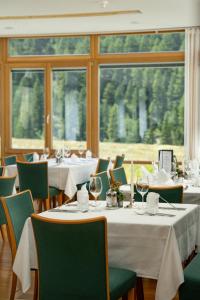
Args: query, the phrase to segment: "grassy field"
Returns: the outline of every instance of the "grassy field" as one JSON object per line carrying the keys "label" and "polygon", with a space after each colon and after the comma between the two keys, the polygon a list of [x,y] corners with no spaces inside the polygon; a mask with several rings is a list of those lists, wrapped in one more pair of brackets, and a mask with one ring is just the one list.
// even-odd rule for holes
{"label": "grassy field", "polygon": [[[99,150],[99,156],[103,158],[110,157],[113,161],[115,158],[115,156],[124,153],[125,155],[125,159],[131,161],[129,160],[140,161],[158,161],[158,150],[163,149],[173,149],[174,153],[179,161],[183,161],[184,150],[183,146],[162,145],[152,144],[138,144],[116,143],[105,142],[100,144]],[[35,140],[29,139],[12,139],[13,148],[24,149],[26,148],[31,149],[43,149],[44,147],[43,141],[34,139]],[[64,144],[68,146],[72,149],[78,149],[81,144],[86,150],[86,142],[62,141],[55,141],[54,148],[64,147]],[[130,165],[125,164],[126,173],[128,178],[130,177]],[[139,171],[140,165],[138,164],[134,164],[134,175]],[[151,164],[145,166],[150,172],[152,169]]]}
{"label": "grassy field", "polygon": [[[99,156],[105,158],[109,156],[113,160],[117,154],[125,153],[125,159],[127,160],[157,161],[158,159],[158,150],[163,149],[173,149],[176,156],[179,161],[183,161],[183,155],[184,147],[182,146],[163,145],[151,144],[137,144],[119,143],[115,143],[105,142],[100,144],[100,148],[99,146],[100,151]],[[24,149],[44,149],[44,144],[42,140],[22,139],[12,139],[13,148]],[[62,141],[55,141],[54,148],[64,147],[64,144],[68,145],[72,149],[78,149],[80,144],[86,149],[86,142]]]}

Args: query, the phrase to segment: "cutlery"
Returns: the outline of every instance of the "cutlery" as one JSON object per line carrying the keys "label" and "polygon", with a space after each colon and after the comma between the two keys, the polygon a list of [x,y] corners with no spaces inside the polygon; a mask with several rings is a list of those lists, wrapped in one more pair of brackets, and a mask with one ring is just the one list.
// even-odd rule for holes
{"label": "cutlery", "polygon": [[80,210],[73,210],[59,209],[57,209],[55,208],[47,211],[52,212],[56,212],[69,213],[75,213],[79,211]]}
{"label": "cutlery", "polygon": [[169,217],[173,217],[176,216],[172,214],[160,213],[156,213],[157,216],[164,216]]}
{"label": "cutlery", "polygon": [[159,209],[170,210],[179,210],[183,211],[187,209],[186,208],[178,207],[159,207]]}

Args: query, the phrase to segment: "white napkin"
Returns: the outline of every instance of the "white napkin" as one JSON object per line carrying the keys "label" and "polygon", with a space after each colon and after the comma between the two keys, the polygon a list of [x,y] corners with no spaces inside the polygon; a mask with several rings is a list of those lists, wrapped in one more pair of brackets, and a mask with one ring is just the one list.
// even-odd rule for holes
{"label": "white napkin", "polygon": [[148,171],[144,166],[141,166],[142,177],[144,178],[148,178],[150,184],[154,181],[153,176],[153,174]]}
{"label": "white napkin", "polygon": [[71,158],[75,158],[75,159],[79,157],[74,153],[71,155]]}
{"label": "white napkin", "polygon": [[163,169],[159,170],[155,175],[154,173],[154,184],[167,185],[173,185],[174,183],[172,179],[170,178],[170,174],[169,174]]}
{"label": "white napkin", "polygon": [[86,158],[92,158],[92,152],[89,150],[87,150],[86,153]]}
{"label": "white napkin", "polygon": [[39,161],[39,154],[36,152],[34,152],[33,155],[33,161]]}

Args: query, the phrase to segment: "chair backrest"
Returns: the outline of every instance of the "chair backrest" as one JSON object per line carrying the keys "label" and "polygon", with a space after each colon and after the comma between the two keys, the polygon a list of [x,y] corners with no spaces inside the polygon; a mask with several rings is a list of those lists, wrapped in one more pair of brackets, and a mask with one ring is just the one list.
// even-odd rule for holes
{"label": "chair backrest", "polygon": [[11,155],[13,156],[8,156],[3,158],[3,163],[5,166],[10,165],[16,164],[17,157],[15,156],[17,155]]}
{"label": "chair backrest", "polygon": [[14,259],[19,242],[24,225],[27,218],[31,216],[32,213],[34,213],[33,201],[32,199],[31,192],[28,190],[11,196],[2,198],[1,200],[5,214],[8,226],[8,231],[10,239],[11,245],[12,255],[13,259]]}
{"label": "chair backrest", "polygon": [[106,171],[107,171],[109,163],[110,162],[109,159],[103,159],[99,158],[96,170],[96,173],[100,173]]}
{"label": "chair backrest", "polygon": [[31,153],[25,153],[24,155],[23,153],[24,160],[27,162],[33,162],[33,155],[35,154]]}
{"label": "chair backrest", "polygon": [[[174,203],[182,203],[183,197],[183,186],[181,185],[176,185],[174,186],[150,186],[149,188],[149,192],[153,192],[157,193],[163,198],[169,202]],[[137,191],[136,186],[134,190],[135,192],[135,194],[134,199],[137,201],[141,201],[141,196]],[[160,198],[159,201],[162,202],[166,202]],[[145,194],[145,200],[146,198],[147,194],[146,196]]]}
{"label": "chair backrest", "polygon": [[106,194],[110,187],[110,182],[108,176],[107,171],[103,171],[105,172],[98,173],[92,176],[95,177],[100,177],[102,182],[102,191],[98,198],[100,200],[106,200]]}
{"label": "chair backrest", "polygon": [[17,161],[17,165],[19,180],[19,185],[20,191],[23,191],[29,189],[31,192],[34,199],[36,198],[41,199],[47,199],[48,197],[48,164],[46,161],[42,162],[31,162],[33,163],[25,162],[21,162]]}
{"label": "chair backrest", "polygon": [[118,168],[122,166],[124,161],[125,155],[123,154],[121,155],[117,155],[115,160],[113,168],[116,169],[114,168]]}
{"label": "chair backrest", "polygon": [[2,166],[0,166],[0,176],[3,176],[5,172],[5,168]]}
{"label": "chair backrest", "polygon": [[121,184],[122,185],[127,184],[127,179],[124,167],[120,167],[115,169],[110,170],[111,181],[112,183],[116,182],[120,182]]}
{"label": "chair backrest", "polygon": [[73,300],[81,299],[84,300],[109,300],[108,266],[107,251],[107,223],[105,217],[100,217],[91,219],[71,221],[50,219],[33,214],[32,221],[35,238],[38,257],[39,275],[39,300],[56,300],[54,299],[64,300],[68,299]]}
{"label": "chair backrest", "polygon": [[[0,197],[4,197],[12,195],[14,187],[16,176],[17,175],[15,175],[10,177],[2,176],[0,178]],[[6,224],[6,219],[2,205],[1,200],[0,203],[0,225],[5,224]]]}

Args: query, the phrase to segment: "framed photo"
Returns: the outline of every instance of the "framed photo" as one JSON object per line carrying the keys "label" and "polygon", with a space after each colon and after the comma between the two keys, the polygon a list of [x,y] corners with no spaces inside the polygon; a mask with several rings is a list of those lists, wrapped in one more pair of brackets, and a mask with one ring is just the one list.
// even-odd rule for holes
{"label": "framed photo", "polygon": [[173,153],[173,150],[159,150],[159,155],[158,159],[159,165],[159,169],[163,169],[168,173],[170,173],[172,170]]}

